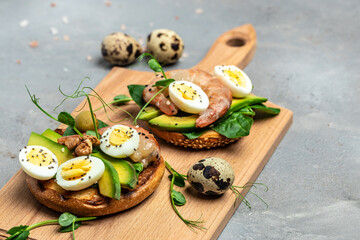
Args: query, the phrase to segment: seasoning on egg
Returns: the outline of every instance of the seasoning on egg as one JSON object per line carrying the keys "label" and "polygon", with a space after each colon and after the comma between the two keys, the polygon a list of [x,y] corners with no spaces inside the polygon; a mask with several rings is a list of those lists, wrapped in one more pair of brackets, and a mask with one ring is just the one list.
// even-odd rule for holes
{"label": "seasoning on egg", "polygon": [[213,157],[209,157],[201,160],[192,165],[189,169],[187,175],[187,179],[191,186],[199,192],[206,195],[221,195],[232,186],[235,176],[234,172],[230,164],[226,161],[220,158]]}
{"label": "seasoning on egg", "polygon": [[104,59],[111,63],[112,65],[125,66],[130,64],[134,62],[136,58],[140,56],[142,52],[142,49],[139,43],[132,37],[126,34],[119,32],[113,33],[105,37],[103,41],[102,40],[101,51]]}
{"label": "seasoning on egg", "polygon": [[175,81],[169,85],[169,95],[171,100],[177,107],[183,111],[188,113],[197,114],[203,111],[208,108],[209,104],[209,99],[205,92],[197,85],[191,82],[187,81]]}
{"label": "seasoning on egg", "polygon": [[157,29],[152,32],[148,35],[147,42],[147,51],[155,57],[160,63],[165,64],[171,64],[176,62],[181,56],[183,52],[184,46],[183,40],[181,38],[177,33],[171,30],[165,29]]}

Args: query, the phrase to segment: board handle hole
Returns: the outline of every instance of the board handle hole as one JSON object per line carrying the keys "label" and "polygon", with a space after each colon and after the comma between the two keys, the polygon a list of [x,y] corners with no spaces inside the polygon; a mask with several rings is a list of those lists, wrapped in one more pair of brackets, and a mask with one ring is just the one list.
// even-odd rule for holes
{"label": "board handle hole", "polygon": [[246,44],[246,40],[242,38],[231,38],[233,39],[229,39],[226,43],[228,46],[235,47],[241,47],[245,45]]}

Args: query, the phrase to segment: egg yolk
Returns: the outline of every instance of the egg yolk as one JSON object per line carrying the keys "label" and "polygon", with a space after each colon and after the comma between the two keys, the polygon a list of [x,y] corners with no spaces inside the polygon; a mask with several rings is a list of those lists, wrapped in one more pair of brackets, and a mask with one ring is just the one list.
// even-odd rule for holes
{"label": "egg yolk", "polygon": [[242,73],[239,71],[235,70],[231,70],[227,69],[228,70],[223,70],[223,73],[229,76],[230,80],[233,82],[237,85],[243,86],[244,88],[245,84],[245,81],[242,79],[244,78]]}
{"label": "egg yolk", "polygon": [[114,146],[119,146],[121,145],[132,137],[133,137],[133,131],[128,128],[115,128],[111,133],[109,139],[109,143]]}
{"label": "egg yolk", "polygon": [[33,148],[26,154],[27,161],[37,166],[49,166],[53,160],[51,154],[50,154],[46,151],[40,148]]}
{"label": "egg yolk", "polygon": [[86,158],[84,159],[79,159],[68,163],[63,166],[61,173],[63,179],[70,181],[71,180],[76,180],[81,178],[85,176],[91,169],[91,160]]}
{"label": "egg yolk", "polygon": [[190,86],[188,86],[183,83],[179,84],[175,84],[174,83],[173,88],[177,89],[177,94],[181,95],[183,99],[190,100],[194,100],[200,97],[200,95],[198,95],[196,90],[195,90]]}

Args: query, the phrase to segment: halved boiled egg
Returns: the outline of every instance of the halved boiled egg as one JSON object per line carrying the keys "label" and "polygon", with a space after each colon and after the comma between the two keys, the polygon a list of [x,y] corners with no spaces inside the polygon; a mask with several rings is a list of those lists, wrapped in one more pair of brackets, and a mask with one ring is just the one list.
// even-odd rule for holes
{"label": "halved boiled egg", "polygon": [[171,100],[177,107],[183,111],[188,113],[197,114],[203,111],[208,108],[209,103],[209,99],[205,92],[197,85],[191,82],[182,80],[173,82],[169,85],[169,95]]}
{"label": "halved boiled egg", "polygon": [[33,146],[26,146],[20,151],[19,155],[19,159],[21,166],[25,173],[36,179],[41,180],[47,180],[52,178],[56,174],[58,167],[58,161],[54,153],[45,147],[41,146],[31,145]]}
{"label": "halved boiled egg", "polygon": [[215,66],[214,70],[214,74],[220,79],[225,86],[229,88],[232,93],[233,96],[236,97],[240,98],[249,95],[252,90],[253,87],[250,79],[247,75],[247,74],[237,67],[232,65],[228,66]]}
{"label": "halved boiled egg", "polygon": [[100,147],[103,152],[110,156],[117,158],[124,158],[129,156],[134,153],[137,149],[139,145],[139,140],[140,142],[139,136],[137,132],[134,128],[123,125],[114,125],[105,131],[102,135],[100,141],[101,142]]}
{"label": "halved boiled egg", "polygon": [[101,159],[91,156],[82,156],[69,160],[60,165],[57,171],[56,178],[57,184],[66,190],[72,191],[76,191],[84,189],[94,184],[100,179],[104,172],[105,166]]}

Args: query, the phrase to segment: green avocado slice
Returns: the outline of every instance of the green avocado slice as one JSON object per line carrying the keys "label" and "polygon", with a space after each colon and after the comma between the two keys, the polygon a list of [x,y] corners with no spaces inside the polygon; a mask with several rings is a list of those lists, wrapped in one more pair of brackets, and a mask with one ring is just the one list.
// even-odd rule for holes
{"label": "green avocado slice", "polygon": [[52,152],[54,153],[58,161],[59,165],[60,165],[66,161],[73,158],[72,153],[66,146],[58,144],[58,143],[46,137],[33,132],[32,132],[28,141],[28,145],[35,145],[42,146],[47,148]]}
{"label": "green avocado slice", "polygon": [[[175,132],[191,132],[197,130],[196,125],[196,120],[198,117],[198,115],[192,115],[184,117],[170,116],[163,114],[159,116],[154,118],[153,118],[148,121],[149,125],[158,129],[163,130]],[[238,98],[233,99],[230,107],[226,114],[220,119],[225,119],[231,115],[234,112],[238,111],[243,108],[250,105],[261,103],[267,101],[267,99],[253,95],[248,96],[244,98]],[[160,111],[155,109],[154,111]]]}

